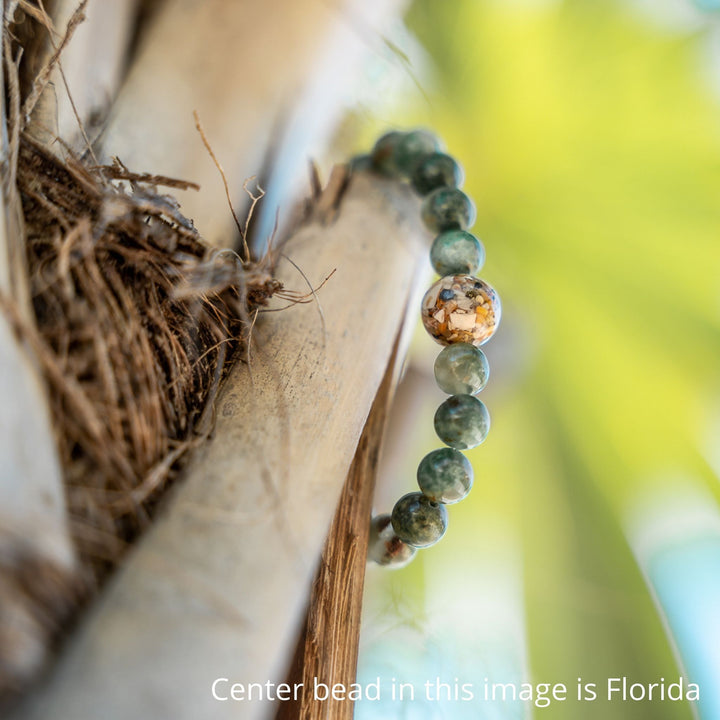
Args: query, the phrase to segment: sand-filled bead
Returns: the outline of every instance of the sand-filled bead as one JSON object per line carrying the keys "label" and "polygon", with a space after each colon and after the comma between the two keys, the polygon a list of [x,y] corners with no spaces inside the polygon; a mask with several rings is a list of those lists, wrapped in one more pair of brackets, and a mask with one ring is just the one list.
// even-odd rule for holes
{"label": "sand-filled bead", "polygon": [[467,458],[460,451],[450,448],[443,448],[434,451],[425,456],[419,464],[417,472],[417,482],[423,494],[433,501],[445,504],[452,504],[460,501],[467,495],[472,487],[473,479],[473,469]]}
{"label": "sand-filled bead", "polygon": [[403,567],[409,563],[416,553],[416,548],[402,541],[397,535],[392,527],[391,516],[387,514],[372,517],[370,528],[368,551],[368,558],[380,565],[396,569]]}
{"label": "sand-filled bead", "polygon": [[478,272],[485,262],[485,251],[481,242],[472,234],[463,230],[448,230],[437,236],[433,242],[430,253],[430,259],[434,269],[442,277],[449,275],[464,274],[472,275]]}
{"label": "sand-filled bead", "polygon": [[437,188],[444,187],[457,187],[462,184],[463,174],[461,167],[451,156],[443,153],[435,152],[422,158],[416,167],[411,178],[411,182],[416,191],[421,195],[426,195]]}
{"label": "sand-filled bead", "polygon": [[489,364],[485,355],[480,349],[468,343],[456,343],[445,347],[436,358],[434,368],[434,373],[437,384],[442,391],[452,395],[463,394],[475,395],[485,387],[489,377]]}
{"label": "sand-filled bead", "polygon": [[476,397],[465,394],[452,396],[440,405],[435,414],[434,421],[435,430],[439,438],[446,444],[456,449],[462,450],[476,447],[486,439],[490,426],[490,417],[486,406]]}
{"label": "sand-filled bead", "polygon": [[441,187],[434,190],[424,200],[421,209],[422,219],[427,228],[434,232],[438,233],[453,229],[465,230],[473,224],[476,216],[476,212],[474,204],[470,198],[460,190],[456,188]]}
{"label": "sand-filled bead", "polygon": [[393,162],[399,173],[410,178],[419,164],[427,156],[439,150],[439,141],[435,135],[425,130],[414,130],[406,133],[398,140],[393,153]]}
{"label": "sand-filled bead", "polygon": [[496,331],[501,317],[501,305],[498,295],[492,287],[478,278],[470,275],[452,275],[442,278],[432,285],[423,298],[421,306],[421,316],[425,329],[439,343],[445,345],[461,342],[465,342],[478,346],[488,341]]}
{"label": "sand-filled bead", "polygon": [[420,492],[413,492],[405,495],[396,502],[392,512],[392,527],[399,538],[408,544],[420,548],[427,547],[437,542],[445,533],[448,521],[447,511],[444,505],[433,501]]}

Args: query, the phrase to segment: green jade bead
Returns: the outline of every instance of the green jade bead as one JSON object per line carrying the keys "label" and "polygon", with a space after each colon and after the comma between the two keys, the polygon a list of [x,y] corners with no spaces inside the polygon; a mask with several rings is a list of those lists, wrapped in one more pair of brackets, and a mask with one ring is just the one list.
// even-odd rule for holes
{"label": "green jade bead", "polygon": [[489,376],[489,364],[483,351],[468,343],[456,343],[447,346],[440,352],[435,361],[434,368],[434,373],[437,384],[443,392],[453,395],[474,395],[481,391],[487,383]]}
{"label": "green jade bead", "polygon": [[413,558],[417,552],[416,548],[402,541],[396,534],[392,526],[390,515],[384,514],[372,518],[371,522],[368,549],[368,558],[382,566],[398,569],[407,565]]}
{"label": "green jade bead", "polygon": [[468,449],[478,446],[486,439],[490,426],[490,418],[486,406],[477,398],[471,395],[460,394],[452,396],[440,405],[434,417],[434,425],[437,435],[446,445],[461,450]]}
{"label": "green jade bead", "polygon": [[433,501],[445,504],[452,504],[460,501],[468,494],[472,487],[473,479],[473,469],[467,458],[460,451],[450,448],[443,448],[434,451],[425,456],[419,464],[417,472],[417,482],[423,494]]}
{"label": "green jade bead", "polygon": [[349,162],[349,172],[369,172],[375,169],[374,166],[371,155],[367,154],[361,154],[353,157]]}
{"label": "green jade bead", "polygon": [[395,175],[397,172],[394,157],[396,150],[398,144],[405,135],[405,133],[398,131],[390,131],[379,138],[371,151],[370,156],[373,168],[378,172],[385,175]]}
{"label": "green jade bead", "polygon": [[416,167],[411,177],[411,182],[416,191],[421,195],[426,195],[437,188],[442,187],[457,187],[461,185],[463,180],[463,173],[459,164],[450,156],[443,153],[435,152],[423,158]]}
{"label": "green jade bead", "polygon": [[473,202],[466,194],[456,188],[441,187],[431,192],[424,200],[421,209],[422,219],[427,228],[436,233],[454,229],[465,230],[475,222],[476,212]]}
{"label": "green jade bead", "polygon": [[398,172],[407,177],[411,177],[419,164],[424,160],[426,156],[436,152],[440,149],[439,142],[435,135],[425,130],[416,130],[407,133],[396,142],[392,160]]}
{"label": "green jade bead", "polygon": [[392,527],[399,538],[406,543],[414,547],[422,548],[429,547],[441,539],[447,528],[448,518],[445,506],[431,500],[420,492],[412,492],[400,498],[396,503],[392,512]]}
{"label": "green jade bead", "polygon": [[463,230],[448,230],[437,236],[433,242],[430,253],[430,259],[433,267],[440,277],[464,274],[475,275],[483,265],[485,260],[485,251],[481,242],[472,234]]}

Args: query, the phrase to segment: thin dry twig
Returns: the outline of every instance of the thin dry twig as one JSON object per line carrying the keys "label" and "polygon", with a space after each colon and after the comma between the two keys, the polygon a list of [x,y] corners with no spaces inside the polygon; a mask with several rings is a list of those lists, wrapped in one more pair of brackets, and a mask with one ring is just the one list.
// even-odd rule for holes
{"label": "thin dry twig", "polygon": [[154,186],[162,186],[176,189],[185,190],[191,189],[196,191],[200,191],[200,186],[193,182],[150,173],[135,173],[130,171],[121,163],[119,159],[114,158],[116,164],[112,165],[103,165],[92,167],[91,170],[101,171],[107,179],[116,180],[122,180]]}
{"label": "thin dry twig", "polygon": [[26,126],[35,107],[50,79],[53,70],[57,64],[64,49],[72,37],[77,28],[85,19],[84,13],[88,0],[81,0],[80,4],[73,13],[67,25],[66,30],[51,56],[36,78],[31,91],[23,103],[21,119],[21,129]]}
{"label": "thin dry twig", "polygon": [[130,172],[118,162],[110,173],[131,187],[113,184],[97,168],[86,168],[70,155],[63,163],[38,144],[21,135],[17,179],[27,223],[28,249],[32,296],[39,332],[30,332],[7,306],[2,307],[37,353],[48,383],[61,460],[64,468],[72,530],[82,559],[98,579],[119,559],[119,554],[145,525],[160,493],[177,472],[177,463],[208,426],[208,405],[215,395],[228,361],[243,344],[247,317],[283,287],[263,269],[207,247],[170,198],[152,192],[147,186],[167,181],[176,187],[185,183],[154,175]]}
{"label": "thin dry twig", "polygon": [[[62,65],[59,53],[57,59],[57,66],[69,101],[80,132],[85,143],[87,151],[97,166],[98,161],[83,122],[78,111],[67,81]],[[54,34],[52,22],[45,9],[43,0],[38,0],[40,10],[42,17],[42,23],[48,30],[50,42],[55,52],[58,53],[58,47],[53,36]],[[77,24],[85,20],[84,14]]]}
{"label": "thin dry twig", "polygon": [[[250,253],[246,238],[247,232],[247,224],[243,230],[232,203],[229,187],[226,175],[222,166],[212,148],[200,121],[199,114],[195,110],[193,113],[195,120],[196,127],[206,148],[221,176],[225,191],[229,207],[241,237],[243,244],[243,248],[245,255],[243,262],[250,262]],[[255,202],[252,203],[251,212]]]}

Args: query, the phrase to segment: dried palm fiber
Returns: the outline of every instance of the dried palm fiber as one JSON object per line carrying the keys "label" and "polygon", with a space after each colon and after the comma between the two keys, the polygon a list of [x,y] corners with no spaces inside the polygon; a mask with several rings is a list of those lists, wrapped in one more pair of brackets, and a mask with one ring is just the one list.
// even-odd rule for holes
{"label": "dried palm fiber", "polygon": [[[196,425],[217,389],[224,360],[238,348],[250,314],[280,288],[263,264],[242,263],[235,253],[209,249],[169,196],[158,195],[148,183],[188,184],[129,173],[119,164],[111,168],[87,168],[71,157],[63,164],[27,137],[21,140],[17,179],[26,221],[28,257],[33,303],[40,337],[35,341],[48,384],[61,461],[64,470],[72,532],[82,559],[97,579],[118,560],[124,549],[148,521],[151,508],[180,457],[196,441]],[[126,187],[105,178],[124,178]]]}
{"label": "dried palm fiber", "polygon": [[[158,183],[182,190],[195,185],[149,175],[133,175],[118,162],[111,168],[86,167],[53,135],[55,87],[46,83],[52,75],[59,82],[55,60],[82,18],[83,2],[70,17],[66,34],[51,41],[56,55],[48,52],[47,35],[56,32],[44,10],[22,2],[3,2],[3,102],[3,179],[2,228],[0,250],[8,250],[8,283],[0,282],[3,349],[0,360],[6,383],[23,386],[23,374],[40,368],[46,382],[47,398],[38,384],[28,403],[28,391],[2,395],[8,403],[0,420],[14,424],[2,447],[0,541],[0,704],[17,694],[43,664],[50,643],[86,594],[101,580],[148,521],[155,502],[177,470],[182,456],[211,426],[208,410],[228,361],[242,344],[243,327],[253,311],[281,287],[269,274],[273,260],[270,254],[257,263],[243,262],[231,252],[211,251],[171,198],[157,193]],[[54,440],[47,420],[46,443],[36,414],[50,404]],[[26,367],[16,368],[14,344],[24,348]],[[34,456],[23,465],[10,455]],[[27,450],[30,434],[36,445]]]}
{"label": "dried palm fiber", "polygon": [[[186,131],[191,114],[188,109],[197,104],[206,116],[205,108],[213,106],[216,112],[207,114],[209,123],[219,123],[219,127],[210,127],[213,141],[219,145],[224,163],[228,157],[228,147],[223,148],[222,143],[226,145],[230,142],[230,150],[235,158],[242,158],[245,163],[250,163],[252,167],[257,167],[257,163],[253,164],[253,159],[268,142],[267,135],[262,132],[273,126],[272,115],[277,113],[280,105],[285,106],[288,98],[295,98],[304,84],[303,78],[311,67],[314,54],[308,51],[312,48],[322,48],[323,44],[316,41],[315,35],[319,35],[331,25],[337,30],[337,26],[347,22],[341,7],[347,3],[339,3],[337,7],[328,5],[322,0],[298,4],[285,0],[272,1],[278,8],[277,12],[270,11],[265,3],[261,8],[251,3],[243,3],[243,9],[239,5],[226,3],[222,0],[216,0],[208,3],[200,3],[168,2],[163,4],[165,24],[159,23],[166,31],[169,20],[178,23],[187,29],[192,28],[191,37],[199,42],[203,58],[212,60],[203,64],[202,79],[198,81],[197,73],[193,74],[196,69],[196,54],[187,51],[186,42],[178,43],[174,40],[164,46],[160,57],[166,57],[166,62],[159,67],[154,66],[151,73],[143,72],[143,66],[150,64],[148,54],[135,58],[132,63],[135,70],[134,77],[145,78],[150,81],[149,95],[136,92],[124,92],[122,103],[116,103],[117,107],[124,108],[130,119],[125,123],[118,121],[118,112],[114,113],[113,131],[104,137],[104,151],[109,155],[121,148],[122,157],[133,156],[133,167],[146,167],[175,174],[174,169],[147,160],[149,151],[161,147],[165,149],[164,162],[169,158],[181,158],[187,163],[188,156],[192,155],[194,159],[189,165],[192,171],[178,171],[177,175],[198,178],[196,170],[201,165],[196,161],[198,153],[194,153]],[[261,21],[279,14],[284,21],[280,23],[273,21],[273,36],[277,34],[274,29],[279,26],[281,30],[280,35],[284,33],[294,42],[290,45],[297,51],[284,53],[281,57],[286,58],[284,70],[279,70],[274,62],[270,63],[269,58],[265,58],[254,68],[251,81],[242,62],[234,62],[230,65],[222,58],[227,56],[227,51],[231,49],[234,59],[236,50],[239,44],[247,49],[248,42],[238,42],[237,32],[243,28],[249,28],[250,39],[256,38],[255,44],[250,43],[251,50],[247,54],[256,62],[259,56],[257,45],[267,48],[273,59],[279,57],[273,49],[278,46],[289,47],[283,42],[269,41],[267,37],[268,28],[265,26],[265,34],[257,32],[257,28]],[[63,223],[57,222],[60,227],[61,238],[58,244],[69,249],[65,256],[59,251],[57,262],[58,270],[61,269],[60,261],[63,257],[69,265],[73,259],[72,246],[76,253],[82,256],[84,247],[91,247],[91,243],[87,242],[88,232],[81,218],[67,231],[61,227]],[[227,224],[218,220],[222,214],[218,211],[218,203],[214,201],[209,203],[204,200],[197,210],[203,212],[202,225],[204,233],[216,241],[227,243],[227,238],[231,235],[227,231]],[[147,198],[140,197],[144,191],[136,175],[133,189],[133,198],[142,200],[135,209],[141,215],[150,214],[156,223],[166,212],[171,223],[177,221],[173,207],[159,202],[162,198],[155,197],[160,207],[156,203],[151,211],[141,203],[147,203]],[[134,533],[144,520],[141,510],[151,509],[152,501],[143,508],[140,504],[129,512],[123,512],[114,524],[121,532]],[[79,396],[74,392],[76,388],[72,383],[66,388],[66,378],[57,383],[58,369],[50,363],[46,369],[49,375],[54,378],[57,386],[66,394],[58,397],[68,405],[77,402]],[[126,217],[125,209],[116,207],[112,198],[106,197],[101,202],[107,206],[99,215],[104,219],[110,218],[109,225]],[[37,197],[32,198],[30,192],[35,189],[31,184],[25,198],[40,206],[51,215],[56,216],[51,205],[61,206],[60,198],[54,198],[52,203],[44,203],[44,192],[36,193]],[[183,127],[182,141],[173,140],[168,151],[168,142],[159,142],[155,134],[148,133],[147,124],[159,128],[161,140],[167,140],[169,130],[174,130],[179,123]],[[151,489],[158,476],[165,472],[167,465],[162,463],[158,466],[159,474],[151,474],[136,493],[130,493],[130,498],[136,501],[139,496],[141,500],[146,490]],[[45,239],[45,245],[38,246],[43,252],[38,255],[49,269],[51,278],[62,274],[53,269],[52,253],[49,257],[42,253],[53,252],[52,244]],[[209,33],[197,33],[198,20],[204,20],[203,26],[213,37],[212,52],[204,53],[208,46],[197,40],[198,35],[204,36]],[[37,117],[42,121],[34,124],[34,129],[47,129],[53,127],[52,114],[35,112],[32,117]],[[67,361],[73,344],[66,343],[64,347],[57,345],[50,348],[55,352],[60,348],[61,371],[71,364]],[[131,133],[138,128],[137,107],[142,107],[144,111],[141,134],[147,139],[143,146],[138,137]],[[191,86],[193,92],[181,94],[184,105],[177,101],[178,87],[175,69],[181,67],[180,87],[185,88]],[[225,256],[220,255],[221,261],[228,273],[234,275],[230,283],[236,280],[235,264]],[[107,180],[111,175],[108,170],[104,170],[102,175],[92,171],[88,174],[95,176],[94,180],[105,186]],[[99,418],[93,418],[89,426],[94,427],[96,421],[105,422],[106,405],[101,404],[98,410]],[[36,154],[43,155],[43,151],[52,150],[61,152],[61,146],[56,143],[42,148],[35,148]],[[231,169],[231,181],[234,186],[238,186],[238,174],[237,159],[227,164],[235,163],[235,167]],[[79,410],[73,405],[70,412],[85,422],[87,418],[80,403]],[[48,359],[53,357],[52,353],[46,354],[41,342],[36,340],[36,346],[40,349],[39,354],[46,363]],[[260,281],[260,300],[274,289]],[[58,101],[62,101],[62,91],[58,80],[52,89]],[[345,67],[348,55],[346,42],[342,49],[343,62],[332,67]],[[186,283],[179,281],[179,286],[192,291],[197,292],[196,283]],[[80,186],[87,190],[87,180],[81,171],[73,180],[81,179]],[[163,115],[158,118],[157,105],[170,115],[172,121],[168,123]],[[140,279],[144,276],[140,270],[134,268],[126,274]],[[132,436],[135,440],[147,430],[149,425],[140,423],[141,430]],[[87,373],[83,374],[83,366],[79,365],[80,376],[76,378],[77,383],[85,382]],[[227,28],[218,39],[218,13],[222,13],[223,21],[219,23],[220,28]],[[156,103],[147,110],[144,103],[138,103],[138,97]],[[229,92],[229,86],[238,86],[242,84],[242,93]],[[128,269],[124,264],[129,259],[120,253],[119,258],[123,265],[123,274]],[[157,37],[153,37],[152,42],[146,43],[146,47],[158,48]],[[76,171],[79,165],[70,158],[68,169]],[[90,497],[92,511],[99,509],[95,506],[97,493]],[[106,549],[112,558],[113,551],[123,549],[119,547],[112,548],[112,541]],[[299,32],[298,18],[303,20],[306,32]],[[187,300],[187,297],[181,298],[175,285],[174,300]],[[109,280],[104,279],[112,293],[117,289]],[[131,377],[130,390],[137,391],[135,379]],[[384,2],[375,2],[376,9],[380,7],[387,8],[388,4]],[[182,33],[178,34],[169,33],[174,38],[182,36],[187,40],[190,36]],[[229,79],[233,72],[242,82],[233,82]],[[206,268],[201,262],[200,280],[202,281]],[[118,166],[114,174],[123,176],[124,170]],[[249,11],[257,12],[252,21],[248,21]],[[252,280],[243,287],[246,292],[252,288]],[[123,426],[129,433],[132,429],[128,420]],[[118,303],[119,308],[125,311],[127,303]],[[45,141],[53,136],[52,129],[50,133],[45,133]],[[97,241],[95,231],[90,231],[93,242]],[[35,338],[27,328],[25,335],[29,338]],[[106,370],[106,363],[100,362],[99,369]],[[206,189],[210,183],[205,176],[203,182]],[[205,156],[205,160],[213,173],[212,165]],[[255,155],[249,152],[250,148],[258,149]],[[117,506],[122,504],[114,502],[113,511],[118,510]],[[178,60],[189,62],[189,69]],[[75,453],[70,453],[70,459],[76,461]],[[128,517],[132,522],[132,527],[127,528]],[[171,286],[175,279],[173,275],[168,282]],[[95,569],[103,570],[102,561]],[[250,307],[254,307],[251,292],[250,297]],[[302,60],[299,59],[300,50],[304,50]],[[204,92],[205,88],[212,88],[212,93]],[[105,342],[105,349],[110,348],[112,344]],[[195,412],[203,404],[198,401]],[[199,280],[197,272],[193,276],[195,281]],[[127,442],[128,447],[133,450],[132,442]],[[362,3],[363,9],[372,3]],[[235,108],[236,113],[229,112],[230,107]],[[216,388],[214,376],[211,388]],[[103,0],[95,0],[96,7]],[[67,209],[61,207],[60,216]],[[19,5],[26,6],[26,2],[20,2]],[[46,8],[50,9],[50,4],[46,2]],[[62,27],[61,23],[57,21],[57,27]],[[102,267],[99,260],[95,265]],[[69,234],[74,230],[77,236]],[[168,296],[162,296],[163,303]],[[361,4],[348,2],[347,5]],[[66,5],[66,0],[58,0]],[[218,111],[218,107],[228,111]],[[94,200],[91,192],[89,200]],[[181,446],[177,452],[181,451],[185,446]],[[93,553],[101,548],[95,547]],[[213,83],[208,79],[216,78]],[[42,282],[48,279],[41,277]],[[198,261],[196,256],[192,262]],[[83,202],[89,199],[83,197]],[[187,241],[187,235],[182,236]],[[220,348],[226,347],[220,343]],[[102,361],[101,354],[97,356]],[[180,58],[175,57],[179,52]],[[225,20],[232,19],[232,23]],[[217,102],[220,98],[224,102]],[[123,139],[127,140],[123,146]],[[91,305],[88,300],[86,306]],[[133,402],[137,398],[132,396]],[[229,72],[230,67],[235,69]],[[40,96],[44,99],[45,93]],[[170,454],[169,459],[175,456]],[[185,199],[182,204],[186,206]],[[162,284],[161,289],[166,290]],[[106,373],[101,373],[104,378]],[[282,78],[282,82],[276,80]],[[241,169],[244,175],[246,171]],[[182,441],[176,441],[182,445]],[[217,49],[221,47],[222,52]],[[135,295],[131,293],[134,300]],[[92,202],[87,203],[92,206]]]}

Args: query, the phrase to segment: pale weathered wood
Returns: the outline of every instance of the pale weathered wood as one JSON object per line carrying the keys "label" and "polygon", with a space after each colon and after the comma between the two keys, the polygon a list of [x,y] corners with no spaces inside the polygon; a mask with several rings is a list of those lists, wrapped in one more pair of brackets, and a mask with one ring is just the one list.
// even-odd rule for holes
{"label": "pale weathered wood", "polygon": [[[116,155],[131,169],[191,180],[201,185],[201,193],[179,193],[184,212],[212,245],[230,246],[236,234],[218,173],[196,130],[193,112],[197,110],[209,140],[226,173],[238,210],[248,201],[242,189],[245,179],[260,173],[268,156],[273,158],[272,199],[288,208],[288,196],[297,192],[306,171],[307,158],[323,152],[344,107],[347,85],[353,82],[363,61],[381,45],[389,22],[398,16],[407,0],[216,0],[165,0],[152,25],[143,34],[143,42],[131,66],[101,142],[105,161]],[[269,213],[271,230],[275,212],[268,197],[258,211]]]}
{"label": "pale weathered wood", "polygon": [[7,143],[9,138],[2,80],[5,76],[4,56],[0,62],[0,125],[0,156],[2,160],[2,193],[0,199],[0,702],[21,689],[38,671],[46,660],[48,640],[71,604],[69,594],[76,565],[66,517],[62,481],[45,394],[33,356],[12,328],[19,323],[30,323],[30,302],[26,292],[27,284],[22,228],[17,193],[11,181],[11,153]]}
{"label": "pale weathered wood", "polygon": [[70,26],[70,38],[54,64],[30,115],[27,132],[51,151],[61,153],[67,145],[79,154],[86,151],[90,142],[94,139],[105,121],[122,79],[126,57],[133,31],[139,0],[89,0],[80,16],[73,17],[81,5],[79,0],[55,0],[37,7],[32,18],[25,19],[25,23],[34,23],[34,31],[38,39],[29,61],[38,73],[45,66],[63,42],[63,38]]}
{"label": "pale weathered wood", "polygon": [[[268,717],[277,709],[267,702],[214,701],[210,691],[214,678],[226,677],[237,683],[282,681],[319,555],[363,427],[386,368],[428,240],[419,222],[419,202],[407,186],[358,174],[341,200],[336,223],[313,222],[299,231],[284,250],[316,286],[334,269],[335,273],[318,294],[325,321],[313,303],[266,316],[252,364],[235,368],[220,397],[214,437],[191,463],[185,479],[143,543],[120,572],[74,640],[46,689],[34,695],[18,717],[88,718],[167,717],[177,718]],[[293,266],[281,262],[280,273],[288,286],[302,290],[304,281]]]}
{"label": "pale weathered wood", "polygon": [[362,602],[373,495],[382,441],[395,381],[398,347],[396,343],[384,378],[370,412],[338,504],[314,582],[307,618],[287,681],[291,685],[303,683],[302,696],[282,703],[274,720],[352,720],[354,703],[350,700],[330,697],[326,700],[317,699],[313,691],[315,679],[330,687],[339,684],[348,689],[356,680]]}
{"label": "pale weathered wood", "polygon": [[[86,140],[78,123],[78,117],[90,141],[96,138],[108,115],[122,79],[128,49],[134,28],[133,22],[137,11],[138,0],[89,0],[85,14],[87,19],[77,28],[71,41],[61,57],[61,65],[65,80],[56,72],[50,90],[55,96],[57,107],[57,126],[59,136],[75,150],[81,152],[86,150]],[[63,0],[56,4],[54,15],[56,28],[64,28],[78,4],[78,0]],[[72,104],[68,93],[68,88],[71,94]]]}

